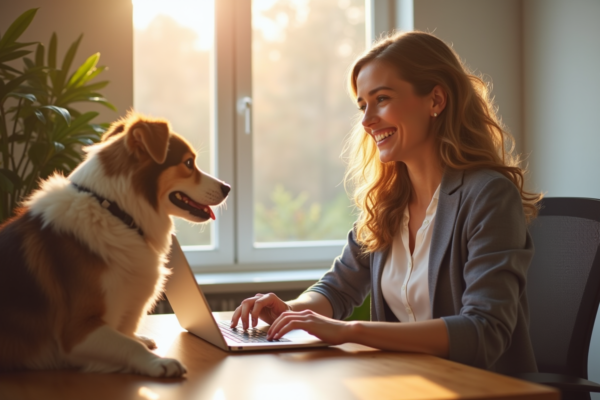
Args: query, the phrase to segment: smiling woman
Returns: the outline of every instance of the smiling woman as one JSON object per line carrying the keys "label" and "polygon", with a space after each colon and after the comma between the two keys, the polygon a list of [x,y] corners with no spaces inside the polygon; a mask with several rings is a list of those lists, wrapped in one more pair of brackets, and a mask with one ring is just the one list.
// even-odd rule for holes
{"label": "smiling woman", "polygon": [[[331,344],[354,342],[386,350],[426,353],[503,373],[533,372],[537,369],[529,336],[526,276],[534,250],[526,223],[537,215],[536,203],[542,196],[523,190],[523,169],[504,145],[511,140],[497,119],[484,83],[465,68],[451,48],[433,35],[421,32],[407,32],[383,38],[353,64],[349,76],[350,90],[364,115],[349,139],[349,167],[347,179],[354,182],[354,199],[361,212],[355,227],[348,235],[346,247],[322,279],[295,300],[284,302],[273,294],[259,294],[243,301],[232,317],[232,327],[241,320],[243,326],[255,325],[259,317],[271,324],[268,337],[277,340],[292,329],[303,329]],[[371,321],[343,321],[371,293]]]}

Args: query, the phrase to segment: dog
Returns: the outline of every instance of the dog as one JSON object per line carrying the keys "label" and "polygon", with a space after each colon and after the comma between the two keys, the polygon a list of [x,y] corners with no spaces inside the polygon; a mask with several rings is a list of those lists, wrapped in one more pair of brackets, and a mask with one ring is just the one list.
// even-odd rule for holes
{"label": "dog", "polygon": [[174,359],[162,358],[148,350],[157,347],[152,339],[135,335],[140,321],[153,307],[160,296],[169,272],[165,265],[171,245],[172,215],[198,223],[216,219],[211,206],[222,205],[230,190],[230,186],[199,170],[195,164],[196,154],[188,142],[173,131],[167,121],[132,113],[111,125],[100,142],[87,148],[85,160],[67,177],[56,174],[41,183],[40,188],[27,199],[15,217],[0,227],[0,371],[31,370],[75,368],[87,372],[117,372],[134,373],[155,377],[180,377],[186,373],[185,365]]}

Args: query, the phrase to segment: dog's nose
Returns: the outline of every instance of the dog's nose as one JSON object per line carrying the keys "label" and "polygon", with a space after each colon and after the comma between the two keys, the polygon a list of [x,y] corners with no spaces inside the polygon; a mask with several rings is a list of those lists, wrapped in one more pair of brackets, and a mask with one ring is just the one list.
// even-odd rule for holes
{"label": "dog's nose", "polygon": [[231,186],[226,184],[221,184],[221,190],[224,197],[226,197],[230,191],[231,190]]}

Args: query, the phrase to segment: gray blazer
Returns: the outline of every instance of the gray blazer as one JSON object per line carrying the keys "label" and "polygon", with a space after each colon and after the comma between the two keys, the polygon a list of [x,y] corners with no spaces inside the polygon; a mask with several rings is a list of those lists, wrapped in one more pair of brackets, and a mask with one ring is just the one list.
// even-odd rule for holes
{"label": "gray blazer", "polygon": [[[519,192],[513,183],[501,174],[491,170],[463,171],[447,169],[442,180],[430,251],[429,270],[429,291],[433,318],[442,318],[447,326],[449,337],[449,358],[454,361],[502,373],[535,372],[537,369],[529,335],[529,315],[526,292],[527,271],[533,255],[533,244],[528,232]],[[381,278],[388,251],[362,254],[353,230],[343,251],[320,281],[307,290],[323,294],[331,303],[335,319],[344,319],[371,293],[371,320],[386,321],[384,301],[381,288]]]}

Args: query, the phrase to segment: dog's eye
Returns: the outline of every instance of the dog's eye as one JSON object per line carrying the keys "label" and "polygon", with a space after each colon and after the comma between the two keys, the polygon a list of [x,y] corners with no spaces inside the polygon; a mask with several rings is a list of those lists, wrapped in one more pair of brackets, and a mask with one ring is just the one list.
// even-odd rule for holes
{"label": "dog's eye", "polygon": [[190,170],[194,168],[194,160],[190,158],[191,159],[186,160],[184,163],[186,167],[190,169]]}

